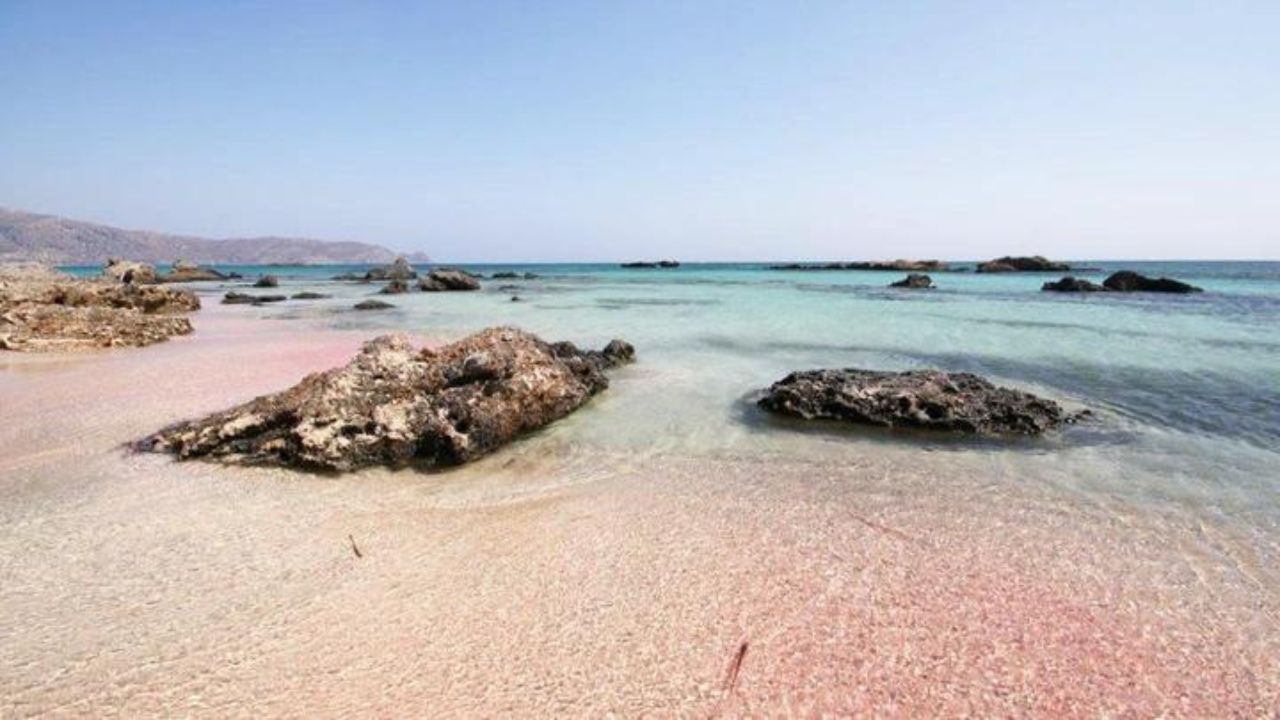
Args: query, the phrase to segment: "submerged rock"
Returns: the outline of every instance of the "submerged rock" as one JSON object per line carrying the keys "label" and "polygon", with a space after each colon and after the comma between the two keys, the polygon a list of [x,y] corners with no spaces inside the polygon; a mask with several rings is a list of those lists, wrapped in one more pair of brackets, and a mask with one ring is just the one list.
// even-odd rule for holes
{"label": "submerged rock", "polygon": [[418,274],[405,257],[401,256],[396,258],[392,265],[371,269],[365,274],[363,279],[372,281],[393,280],[407,280],[416,278]]}
{"label": "submerged rock", "polygon": [[792,373],[769,388],[765,396],[758,401],[759,406],[771,412],[807,419],[828,419],[873,426],[919,428],[981,435],[1038,434],[1074,420],[1078,416],[1066,413],[1058,403],[1026,392],[997,386],[977,375],[929,370],[890,372],[855,369],[824,369]]}
{"label": "submerged rock", "polygon": [[400,294],[408,292],[409,288],[408,284],[405,281],[396,279],[391,281],[378,292],[381,294]]}
{"label": "submerged rock", "polygon": [[1203,292],[1201,288],[1168,277],[1151,278],[1132,271],[1118,271],[1104,280],[1103,285],[1106,289],[1119,292],[1135,292],[1186,293]]}
{"label": "submerged rock", "polygon": [[1042,286],[1042,291],[1063,292],[1099,292],[1106,291],[1107,288],[1087,280],[1078,278],[1071,276],[1066,276],[1057,281],[1046,282]]}
{"label": "submerged rock", "polygon": [[291,299],[296,300],[314,300],[331,298],[332,296],[328,294],[308,291],[292,294]]}
{"label": "submerged rock", "polygon": [[479,458],[524,434],[566,416],[609,385],[604,370],[631,359],[635,350],[622,341],[614,341],[601,352],[582,352],[570,343],[548,344],[529,333],[513,328],[491,328],[437,349],[415,349],[404,336],[390,335],[371,340],[348,365],[305,377],[297,386],[201,419],[172,426],[137,443],[138,450],[173,453],[180,459],[201,458],[232,464],[277,465],[328,471],[347,471],[374,465],[435,467],[456,465]]}
{"label": "submerged rock", "polygon": [[430,271],[426,276],[420,279],[418,285],[420,290],[427,291],[468,291],[480,289],[481,285],[475,277],[461,270],[449,269],[436,269]]}
{"label": "submerged rock", "polygon": [[792,263],[769,266],[773,270],[835,271],[840,270],[893,271],[902,271],[911,272],[916,271],[939,272],[951,270],[948,263],[937,260],[896,259],[888,261],[866,261],[811,263]]}
{"label": "submerged rock", "polygon": [[669,268],[675,268],[680,267],[680,263],[674,260],[666,259],[655,261],[641,261],[622,263],[620,267],[631,269],[646,269]]}
{"label": "submerged rock", "polygon": [[1042,256],[1006,256],[978,264],[976,271],[980,273],[1020,272],[1055,272],[1068,271],[1072,269],[1068,264],[1052,261]]}
{"label": "submerged rock", "polygon": [[352,308],[358,311],[372,311],[396,308],[394,304],[378,300],[371,299],[365,300],[355,304]]}
{"label": "submerged rock", "polygon": [[279,286],[279,279],[274,275],[267,274],[262,276],[252,285],[257,288],[274,288]]}
{"label": "submerged rock", "polygon": [[154,266],[148,263],[136,262],[113,258],[108,260],[103,272],[103,276],[123,283],[140,284],[151,284],[157,282],[157,274]]}
{"label": "submerged rock", "polygon": [[77,279],[38,265],[0,266],[0,350],[41,351],[120,346],[144,346],[192,332],[192,324],[183,314],[200,308],[199,299],[191,292],[109,279]]}
{"label": "submerged rock", "polygon": [[922,274],[913,273],[900,280],[890,284],[890,287],[896,288],[919,289],[930,289],[934,287],[933,282],[930,276]]}
{"label": "submerged rock", "polygon": [[225,294],[221,302],[223,304],[245,304],[258,305],[269,303],[281,302],[287,299],[285,295],[256,295],[230,291]]}

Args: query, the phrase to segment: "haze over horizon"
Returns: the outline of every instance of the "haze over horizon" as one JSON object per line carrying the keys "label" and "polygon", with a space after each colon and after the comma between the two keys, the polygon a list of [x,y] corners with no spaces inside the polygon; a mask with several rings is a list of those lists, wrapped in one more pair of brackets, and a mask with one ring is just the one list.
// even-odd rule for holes
{"label": "haze over horizon", "polygon": [[1051,8],[1032,3],[653,3],[643,5],[564,2],[529,13],[520,4],[186,3],[9,2],[0,5],[0,90],[8,108],[0,119],[0,205],[123,227],[212,237],[283,236],[365,241],[450,261],[589,261],[665,257],[691,261],[916,257],[970,259],[1009,254],[1041,254],[1072,259],[1215,258],[1280,259],[1280,42],[1280,4],[1263,2],[1086,2]]}

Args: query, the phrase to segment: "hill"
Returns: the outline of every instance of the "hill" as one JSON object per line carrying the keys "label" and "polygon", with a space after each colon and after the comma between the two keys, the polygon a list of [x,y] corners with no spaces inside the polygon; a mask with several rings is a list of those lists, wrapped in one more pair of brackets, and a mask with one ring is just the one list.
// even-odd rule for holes
{"label": "hill", "polygon": [[[0,208],[0,262],[17,261],[36,261],[62,265],[103,263],[110,257],[165,264],[180,258],[202,264],[284,264],[385,263],[392,261],[399,254],[382,246],[357,242],[275,237],[213,239],[136,230],[128,230],[49,215]],[[409,258],[416,262],[426,262],[426,255],[414,254]]]}

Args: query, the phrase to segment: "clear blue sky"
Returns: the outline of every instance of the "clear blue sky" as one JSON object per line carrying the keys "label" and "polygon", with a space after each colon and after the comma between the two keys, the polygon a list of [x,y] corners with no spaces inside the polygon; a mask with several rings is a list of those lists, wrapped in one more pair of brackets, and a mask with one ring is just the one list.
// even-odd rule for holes
{"label": "clear blue sky", "polygon": [[130,227],[219,236],[273,234],[373,241],[450,260],[732,259],[929,257],[966,258],[1029,252],[1096,258],[1189,257],[1280,258],[1280,1],[1038,2],[469,2],[445,3],[0,0],[0,204]]}

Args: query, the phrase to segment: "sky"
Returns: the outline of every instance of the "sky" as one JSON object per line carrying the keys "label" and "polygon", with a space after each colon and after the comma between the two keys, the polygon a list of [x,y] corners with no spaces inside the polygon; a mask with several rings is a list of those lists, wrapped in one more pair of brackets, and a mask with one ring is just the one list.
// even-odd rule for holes
{"label": "sky", "polygon": [[689,260],[867,259],[902,257],[968,259],[1018,253],[1092,259],[1199,258],[1280,259],[1280,1],[928,2],[663,1],[473,2],[84,2],[0,0],[0,205],[127,227],[216,237],[280,235],[368,241],[455,261],[599,261],[667,257]]}

